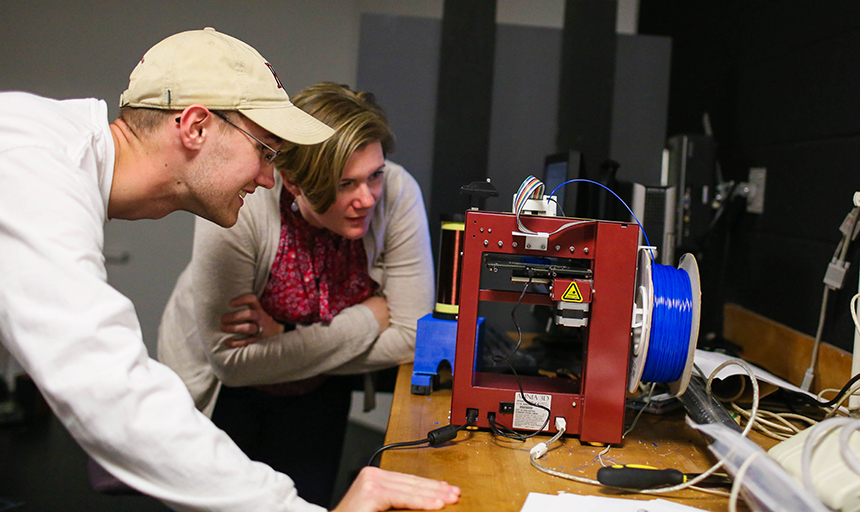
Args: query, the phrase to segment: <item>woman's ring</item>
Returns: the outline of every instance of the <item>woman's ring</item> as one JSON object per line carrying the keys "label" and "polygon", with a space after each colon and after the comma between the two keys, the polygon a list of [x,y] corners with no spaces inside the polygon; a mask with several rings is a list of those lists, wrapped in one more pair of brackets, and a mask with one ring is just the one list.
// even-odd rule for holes
{"label": "woman's ring", "polygon": [[257,324],[258,326],[257,333],[256,331],[256,336],[259,337],[263,334],[263,327],[261,324]]}

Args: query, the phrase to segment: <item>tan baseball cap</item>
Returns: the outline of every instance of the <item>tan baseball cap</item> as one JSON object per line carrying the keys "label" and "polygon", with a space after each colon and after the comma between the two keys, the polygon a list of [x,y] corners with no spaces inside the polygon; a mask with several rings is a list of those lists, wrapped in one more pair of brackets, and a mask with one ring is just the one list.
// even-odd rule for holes
{"label": "tan baseball cap", "polygon": [[128,88],[120,95],[120,106],[181,110],[193,104],[201,104],[213,110],[236,110],[278,137],[299,144],[316,144],[328,139],[335,131],[292,104],[273,67],[253,48],[240,40],[208,27],[202,30],[185,31],[168,37],[148,50],[131,74]]}

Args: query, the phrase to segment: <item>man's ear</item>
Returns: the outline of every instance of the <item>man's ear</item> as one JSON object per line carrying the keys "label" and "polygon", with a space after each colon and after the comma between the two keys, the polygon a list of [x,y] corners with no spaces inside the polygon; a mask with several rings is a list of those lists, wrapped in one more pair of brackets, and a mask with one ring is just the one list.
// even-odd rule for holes
{"label": "man's ear", "polygon": [[200,150],[210,130],[212,130],[216,121],[215,117],[205,106],[199,105],[191,105],[183,110],[180,116],[176,118],[178,121],[178,127],[181,141],[184,147],[190,150]]}

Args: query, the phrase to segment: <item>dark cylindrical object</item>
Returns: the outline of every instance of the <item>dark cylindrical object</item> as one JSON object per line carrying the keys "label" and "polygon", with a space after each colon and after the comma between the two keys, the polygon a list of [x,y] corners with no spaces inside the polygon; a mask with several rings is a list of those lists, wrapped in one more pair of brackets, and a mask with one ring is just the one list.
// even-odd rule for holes
{"label": "dark cylindrical object", "polygon": [[656,487],[681,484],[686,480],[684,474],[675,469],[661,469],[639,466],[613,466],[600,468],[597,473],[597,478],[600,483],[607,486],[631,489],[648,489]]}

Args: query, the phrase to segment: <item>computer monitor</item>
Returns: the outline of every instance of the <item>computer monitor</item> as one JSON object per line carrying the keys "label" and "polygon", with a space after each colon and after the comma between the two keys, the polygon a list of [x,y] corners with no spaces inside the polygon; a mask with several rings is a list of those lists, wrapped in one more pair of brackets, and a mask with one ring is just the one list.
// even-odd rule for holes
{"label": "computer monitor", "polygon": [[[545,186],[545,193],[549,194],[559,185],[569,180],[586,178],[585,164],[581,151],[570,150],[549,155],[545,158],[543,182]],[[565,217],[588,217],[588,184],[579,182],[566,185],[558,189],[556,193],[558,203]]]}

